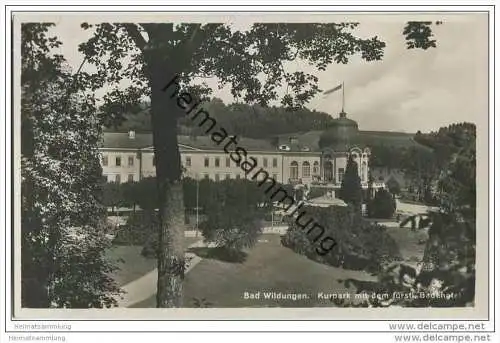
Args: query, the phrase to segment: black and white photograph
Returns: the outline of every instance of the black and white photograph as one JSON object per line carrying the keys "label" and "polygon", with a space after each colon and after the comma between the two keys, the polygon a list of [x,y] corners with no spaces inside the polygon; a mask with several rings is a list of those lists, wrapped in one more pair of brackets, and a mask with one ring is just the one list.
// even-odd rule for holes
{"label": "black and white photograph", "polygon": [[489,13],[474,12],[312,12],[254,13],[234,12],[49,13],[13,13],[13,225],[12,229],[14,317],[35,309],[40,317],[53,311],[92,310],[95,317],[115,311],[182,309],[198,317],[219,309],[241,310],[234,318],[242,318],[257,309],[268,318],[299,309],[310,309],[302,316],[332,319],[354,310],[357,318],[381,316],[410,316],[418,309],[419,317],[430,318],[439,311],[466,311],[472,316],[488,316],[489,188],[488,159]]}

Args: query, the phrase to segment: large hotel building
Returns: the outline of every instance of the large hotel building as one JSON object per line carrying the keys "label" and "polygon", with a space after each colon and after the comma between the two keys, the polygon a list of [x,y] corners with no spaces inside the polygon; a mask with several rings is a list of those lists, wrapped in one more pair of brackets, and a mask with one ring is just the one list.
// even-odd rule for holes
{"label": "large hotel building", "polygon": [[[358,144],[358,126],[356,122],[347,118],[345,113],[341,112],[339,116],[329,128],[323,132],[316,131],[270,140],[237,137],[238,146],[246,149],[247,153],[258,161],[254,172],[262,168],[277,182],[285,184],[294,184],[317,185],[325,187],[332,191],[332,196],[340,187],[345,171],[348,158],[351,154],[358,166],[358,171],[363,189],[368,189],[368,180],[370,152],[369,147]],[[102,156],[103,176],[110,182],[122,182],[138,181],[146,177],[155,176],[154,154],[151,133],[138,133],[131,131],[127,133],[104,133],[101,150]],[[178,136],[182,164],[185,169],[185,176],[197,179],[208,178],[213,180],[234,179],[249,177],[229,156],[222,148],[214,143],[209,136]],[[384,187],[384,183],[379,181],[373,184],[374,189]]]}

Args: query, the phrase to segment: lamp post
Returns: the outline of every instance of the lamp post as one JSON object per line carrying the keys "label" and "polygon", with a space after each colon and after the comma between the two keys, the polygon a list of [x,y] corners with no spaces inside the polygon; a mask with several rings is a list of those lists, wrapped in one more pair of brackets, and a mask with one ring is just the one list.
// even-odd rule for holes
{"label": "lamp post", "polygon": [[198,237],[199,229],[199,176],[200,175],[196,174],[196,237]]}

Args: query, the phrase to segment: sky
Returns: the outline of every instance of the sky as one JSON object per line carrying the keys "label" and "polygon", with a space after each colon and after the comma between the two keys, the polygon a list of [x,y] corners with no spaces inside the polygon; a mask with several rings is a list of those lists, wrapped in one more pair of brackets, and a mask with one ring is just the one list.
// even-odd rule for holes
{"label": "sky", "polygon": [[[77,50],[78,44],[88,39],[89,33],[80,28],[80,22],[94,23],[107,21],[118,22],[148,21],[177,22],[230,22],[235,29],[244,29],[254,22],[282,22],[286,21],[315,22],[329,22],[356,21],[360,23],[355,33],[361,37],[377,36],[387,44],[382,61],[367,62],[355,57],[346,65],[332,64],[322,73],[299,61],[290,68],[312,73],[319,77],[319,87],[325,91],[343,82],[345,86],[345,109],[348,117],[357,121],[361,130],[401,131],[410,132],[427,132],[452,123],[467,121],[476,123],[488,116],[488,19],[486,14],[449,14],[445,13],[427,14],[304,14],[237,14],[233,13],[217,14],[158,14],[137,18],[129,16],[122,17],[118,15],[86,16],[68,14],[43,18],[57,23],[53,31],[63,43],[59,53],[63,54],[75,71],[84,58]],[[442,20],[442,25],[432,27],[438,48],[426,50],[407,50],[402,32],[404,25],[409,20]],[[341,108],[342,96],[341,91],[326,96],[318,95],[308,104],[308,108],[326,112],[336,118]],[[227,103],[234,101],[227,87],[218,91],[215,82],[209,81],[216,91],[212,94]]]}

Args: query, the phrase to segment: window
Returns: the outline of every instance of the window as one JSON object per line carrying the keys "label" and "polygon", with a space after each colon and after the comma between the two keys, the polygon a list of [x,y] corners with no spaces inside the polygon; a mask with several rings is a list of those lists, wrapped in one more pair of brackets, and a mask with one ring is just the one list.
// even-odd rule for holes
{"label": "window", "polygon": [[231,178],[231,173],[230,175],[229,173],[225,175],[225,179],[228,180],[232,179]]}
{"label": "window", "polygon": [[209,167],[209,158],[207,157],[205,157],[204,161],[204,165],[205,167]]}
{"label": "window", "polygon": [[215,159],[215,167],[220,167],[220,159],[221,158],[217,157]]}
{"label": "window", "polygon": [[364,160],[364,162],[362,162],[361,173],[361,179],[362,181],[366,181],[367,179],[367,164]]}
{"label": "window", "polygon": [[121,166],[121,156],[120,158],[119,156],[115,158],[115,165],[117,166]]}
{"label": "window", "polygon": [[225,163],[226,167],[230,167],[230,158],[226,158],[226,165]]}
{"label": "window", "polygon": [[298,163],[296,161],[292,161],[290,165],[290,178],[293,179],[298,179]]}
{"label": "window", "polygon": [[121,182],[121,178],[120,174],[116,174],[118,175],[115,175],[115,181],[116,183],[120,183]]}
{"label": "window", "polygon": [[186,166],[189,167],[191,166],[191,157],[186,157]]}
{"label": "window", "polygon": [[275,169],[278,165],[278,159],[277,158],[273,158],[273,166]]}
{"label": "window", "polygon": [[338,182],[341,183],[342,183],[345,171],[344,168],[339,168],[338,171]]}
{"label": "window", "polygon": [[314,175],[318,175],[319,173],[319,164],[316,160],[313,165],[313,173]]}
{"label": "window", "polygon": [[152,165],[155,166],[156,164],[156,157],[154,154],[152,160]]}
{"label": "window", "polygon": [[128,166],[133,166],[134,164],[134,158],[133,156],[129,156],[128,159]]}
{"label": "window", "polygon": [[310,166],[309,162],[305,161],[302,165],[302,176],[305,177],[310,177]]}
{"label": "window", "polygon": [[204,179],[209,179],[209,174],[204,174]]}
{"label": "window", "polygon": [[102,165],[104,166],[108,166],[108,156],[103,156],[102,161]]}
{"label": "window", "polygon": [[130,182],[134,182],[134,174],[128,174],[128,180],[126,181]]}
{"label": "window", "polygon": [[268,165],[268,159],[267,158],[263,158],[263,167],[266,167],[267,169]]}
{"label": "window", "polygon": [[216,173],[215,176],[215,181],[220,181],[220,177],[218,173]]}

